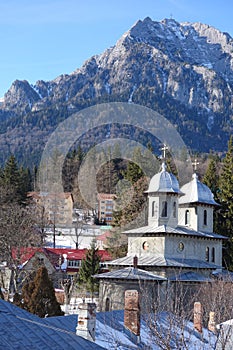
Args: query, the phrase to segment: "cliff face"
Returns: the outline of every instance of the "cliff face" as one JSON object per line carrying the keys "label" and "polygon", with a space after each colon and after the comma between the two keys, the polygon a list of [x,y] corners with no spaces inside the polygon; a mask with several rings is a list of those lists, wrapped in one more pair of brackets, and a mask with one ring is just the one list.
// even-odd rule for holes
{"label": "cliff face", "polygon": [[[200,151],[207,151],[211,148],[217,150],[224,150],[226,146],[226,141],[232,132],[233,58],[233,40],[228,33],[223,33],[212,27],[199,23],[179,23],[172,19],[166,19],[160,22],[155,22],[148,18],[138,22],[120,38],[116,45],[98,56],[94,56],[87,60],[81,68],[68,75],[62,75],[49,82],[39,81],[33,86],[25,81],[15,81],[5,95],[4,100],[0,108],[0,122],[2,126],[3,133],[12,131],[15,127],[20,128],[23,119],[25,128],[33,118],[33,126],[36,138],[38,129],[45,130],[43,137],[60,121],[60,115],[57,111],[68,114],[94,103],[105,101],[126,101],[142,104],[154,109],[169,119],[177,128],[183,138],[189,142],[189,146]],[[43,123],[40,121],[43,114]]]}

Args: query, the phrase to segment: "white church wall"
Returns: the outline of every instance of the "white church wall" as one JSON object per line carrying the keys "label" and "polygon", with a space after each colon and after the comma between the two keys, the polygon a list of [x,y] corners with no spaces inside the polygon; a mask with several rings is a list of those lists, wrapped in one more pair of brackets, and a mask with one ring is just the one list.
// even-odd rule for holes
{"label": "white church wall", "polygon": [[143,236],[139,237],[128,237],[128,255],[130,255],[134,254],[138,256],[140,256],[146,254],[164,254],[165,238],[163,237],[148,237]]}
{"label": "white church wall", "polygon": [[192,228],[193,230],[197,230],[198,223],[197,214],[195,207],[180,207],[178,211],[179,225],[183,226],[187,226],[187,228]]}
{"label": "white church wall", "polygon": [[[200,231],[205,232],[213,232],[213,209],[212,207],[202,206],[197,207],[198,225],[197,229]],[[206,211],[206,222],[204,222],[204,211]]]}
{"label": "white church wall", "polygon": [[[193,237],[167,236],[165,243],[165,256],[171,258],[197,259],[202,261],[206,261],[206,248],[209,247],[209,262],[218,265],[222,266],[222,244],[220,240],[202,239]],[[214,261],[212,261],[212,248],[214,248]]]}
{"label": "white church wall", "polygon": [[[149,199],[149,203],[148,224],[150,225],[154,225],[158,226],[163,225],[168,225],[172,227],[176,227],[178,223],[178,200],[177,196],[168,194],[160,194],[160,196],[156,195],[150,195]],[[166,214],[164,217],[163,209],[165,201],[167,206],[166,210]]]}

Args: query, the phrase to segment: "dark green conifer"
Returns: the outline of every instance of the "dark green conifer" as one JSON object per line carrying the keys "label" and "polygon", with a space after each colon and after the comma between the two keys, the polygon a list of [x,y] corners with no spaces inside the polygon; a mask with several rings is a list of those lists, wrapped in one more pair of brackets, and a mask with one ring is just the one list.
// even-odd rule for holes
{"label": "dark green conifer", "polygon": [[203,178],[203,183],[207,185],[210,189],[214,195],[215,199],[217,199],[217,193],[219,185],[219,177],[217,171],[217,167],[216,162],[214,158],[212,158],[209,163],[208,167],[205,174]]}
{"label": "dark green conifer", "polygon": [[98,290],[98,283],[94,277],[92,276],[99,273],[100,269],[100,256],[98,252],[98,248],[95,248],[95,242],[93,241],[91,245],[91,247],[87,252],[85,257],[82,261],[82,264],[79,273],[79,278],[80,284],[84,286],[86,290],[87,291],[91,293],[91,294],[93,298],[93,293]]}
{"label": "dark green conifer", "polygon": [[231,137],[228,143],[228,150],[224,159],[223,160],[223,166],[222,171],[220,175],[219,183],[218,200],[221,206],[218,217],[218,232],[230,238],[225,242],[225,248],[223,251],[223,259],[225,264],[229,269],[233,271],[233,137]]}
{"label": "dark green conifer", "polygon": [[48,275],[47,269],[43,266],[44,267],[39,268],[33,281],[28,283],[24,286],[22,290],[22,294],[24,302],[24,308],[30,312],[39,316],[40,317],[61,316],[64,314],[61,310],[60,304],[58,302],[56,298],[54,288],[51,280]]}

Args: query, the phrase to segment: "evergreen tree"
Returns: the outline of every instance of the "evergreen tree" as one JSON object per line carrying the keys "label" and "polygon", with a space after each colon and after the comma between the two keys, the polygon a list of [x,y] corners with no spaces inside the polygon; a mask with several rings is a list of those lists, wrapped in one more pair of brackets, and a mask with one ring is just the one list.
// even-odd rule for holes
{"label": "evergreen tree", "polygon": [[20,203],[25,203],[27,197],[27,193],[31,188],[31,177],[30,170],[28,169],[24,169],[22,166],[19,170],[17,162],[14,156],[12,154],[7,161],[1,175],[1,184],[6,188],[7,188],[12,195],[12,198],[9,198],[10,202],[12,201],[16,201]]}
{"label": "evergreen tree", "polygon": [[226,248],[223,252],[223,259],[226,267],[233,271],[233,137],[231,137],[228,143],[228,150],[225,157],[223,161],[223,166],[219,181],[219,188],[218,197],[221,207],[218,217],[218,232],[230,238],[225,242],[225,248]]}
{"label": "evergreen tree", "polygon": [[52,282],[49,277],[47,269],[43,266],[43,267],[39,268],[33,281],[30,282],[25,285],[22,290],[22,295],[24,302],[24,308],[30,312],[37,315],[42,318],[46,316],[61,316],[64,314],[61,310],[60,304],[58,302],[56,298],[54,288]]}
{"label": "evergreen tree", "polygon": [[212,158],[209,163],[208,167],[205,174],[203,178],[203,183],[208,186],[214,195],[215,199],[217,199],[217,193],[219,185],[219,177],[217,171],[217,167],[216,162],[214,158]]}
{"label": "evergreen tree", "polygon": [[98,253],[98,248],[95,248],[95,242],[93,241],[91,245],[91,247],[87,252],[85,257],[82,261],[82,264],[79,273],[79,280],[80,284],[84,286],[87,291],[91,293],[91,294],[93,298],[93,293],[98,290],[98,282],[94,279],[93,275],[98,274],[100,270],[100,256]]}
{"label": "evergreen tree", "polygon": [[5,165],[4,170],[4,183],[7,185],[12,187],[16,190],[18,190],[20,186],[20,175],[17,163],[15,158],[12,154],[8,159]]}

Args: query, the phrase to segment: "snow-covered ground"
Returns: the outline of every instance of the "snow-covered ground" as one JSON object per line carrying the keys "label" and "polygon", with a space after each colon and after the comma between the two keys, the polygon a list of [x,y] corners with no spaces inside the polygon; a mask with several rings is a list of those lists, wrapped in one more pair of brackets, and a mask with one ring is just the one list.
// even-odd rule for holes
{"label": "snow-covered ground", "polygon": [[[103,234],[107,230],[102,226],[89,225],[84,229],[80,230],[76,236],[75,232],[75,228],[56,228],[55,239],[56,248],[65,248],[76,249],[76,242],[78,242],[79,249],[89,249],[93,240],[95,240],[99,249],[103,249],[101,240],[98,240],[98,237]],[[46,230],[46,234],[45,247],[53,247],[54,234],[52,230]]]}

